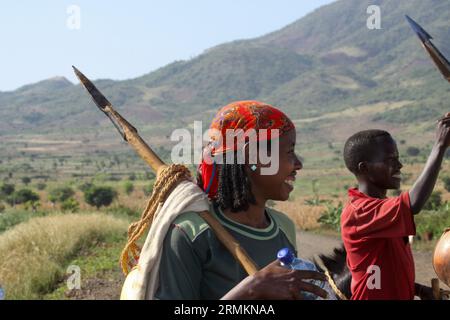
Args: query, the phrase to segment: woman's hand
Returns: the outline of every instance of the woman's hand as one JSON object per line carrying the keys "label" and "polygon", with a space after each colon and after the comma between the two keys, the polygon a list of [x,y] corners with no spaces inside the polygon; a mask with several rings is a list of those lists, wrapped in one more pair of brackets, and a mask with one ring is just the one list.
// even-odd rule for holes
{"label": "woman's hand", "polygon": [[278,260],[276,260],[253,275],[247,277],[225,295],[222,299],[256,299],[279,300],[297,300],[302,299],[301,291],[307,291],[323,298],[327,298],[327,292],[321,288],[305,281],[311,279],[323,281],[327,281],[325,275],[319,272],[314,271],[294,270],[288,269],[281,266]]}

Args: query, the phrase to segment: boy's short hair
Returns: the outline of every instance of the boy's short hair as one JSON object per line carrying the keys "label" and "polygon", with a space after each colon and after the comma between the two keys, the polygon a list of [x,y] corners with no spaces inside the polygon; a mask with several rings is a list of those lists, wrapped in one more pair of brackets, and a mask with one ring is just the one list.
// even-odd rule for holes
{"label": "boy's short hair", "polygon": [[361,162],[370,160],[371,155],[374,150],[373,148],[376,143],[376,139],[380,137],[392,137],[387,131],[375,129],[371,129],[358,132],[351,136],[346,142],[344,148],[344,159],[346,167],[353,173],[356,174],[358,173],[358,164]]}

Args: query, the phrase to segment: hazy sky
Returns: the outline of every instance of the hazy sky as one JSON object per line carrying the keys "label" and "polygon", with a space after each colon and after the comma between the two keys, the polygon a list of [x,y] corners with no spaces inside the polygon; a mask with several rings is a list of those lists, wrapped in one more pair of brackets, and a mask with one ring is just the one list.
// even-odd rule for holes
{"label": "hazy sky", "polygon": [[191,58],[216,45],[234,40],[257,37],[285,26],[317,8],[335,0],[153,0],[141,1],[71,0],[41,0],[37,1],[27,0],[2,0],[0,7],[0,91],[12,90],[24,85],[56,76],[64,76],[75,83],[71,68],[72,64],[78,67],[90,78],[128,79],[136,77],[156,69],[176,60]]}

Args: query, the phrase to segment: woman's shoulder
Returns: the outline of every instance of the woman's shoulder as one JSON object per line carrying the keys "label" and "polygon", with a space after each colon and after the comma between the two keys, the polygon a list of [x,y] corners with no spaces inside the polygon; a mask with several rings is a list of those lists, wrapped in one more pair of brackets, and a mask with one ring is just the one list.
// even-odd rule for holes
{"label": "woman's shoulder", "polygon": [[208,223],[200,216],[198,212],[193,212],[185,212],[181,214],[173,221],[173,225],[178,229],[182,230],[188,237],[192,242],[202,233],[209,228]]}
{"label": "woman's shoulder", "polygon": [[293,246],[296,248],[296,227],[294,222],[285,214],[272,208],[270,208],[266,207],[266,210],[282,231],[286,236]]}
{"label": "woman's shoulder", "polygon": [[286,214],[276,210],[272,208],[266,207],[266,210],[274,220],[281,225],[284,226],[291,228],[295,228],[295,224],[294,223]]}

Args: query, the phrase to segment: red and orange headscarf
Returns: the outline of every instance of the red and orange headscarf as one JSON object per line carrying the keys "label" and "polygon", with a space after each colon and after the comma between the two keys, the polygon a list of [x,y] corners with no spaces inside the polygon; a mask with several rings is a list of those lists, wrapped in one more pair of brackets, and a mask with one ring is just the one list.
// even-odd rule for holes
{"label": "red and orange headscarf", "polygon": [[241,129],[245,132],[250,129],[255,129],[257,133],[259,129],[267,129],[267,136],[258,136],[254,137],[259,141],[265,139],[269,140],[280,137],[295,127],[291,120],[281,111],[270,105],[261,102],[249,100],[250,101],[242,101],[234,102],[220,109],[211,123],[210,129],[217,133],[220,132],[219,136],[210,134],[210,141],[204,150],[202,161],[199,166],[198,170],[201,175],[202,186],[204,191],[208,194],[209,198],[214,199],[216,195],[218,186],[218,174],[216,168],[216,164],[213,159],[215,155],[232,151],[236,151],[237,144],[227,145],[223,142],[225,139],[227,130],[237,130]]}

